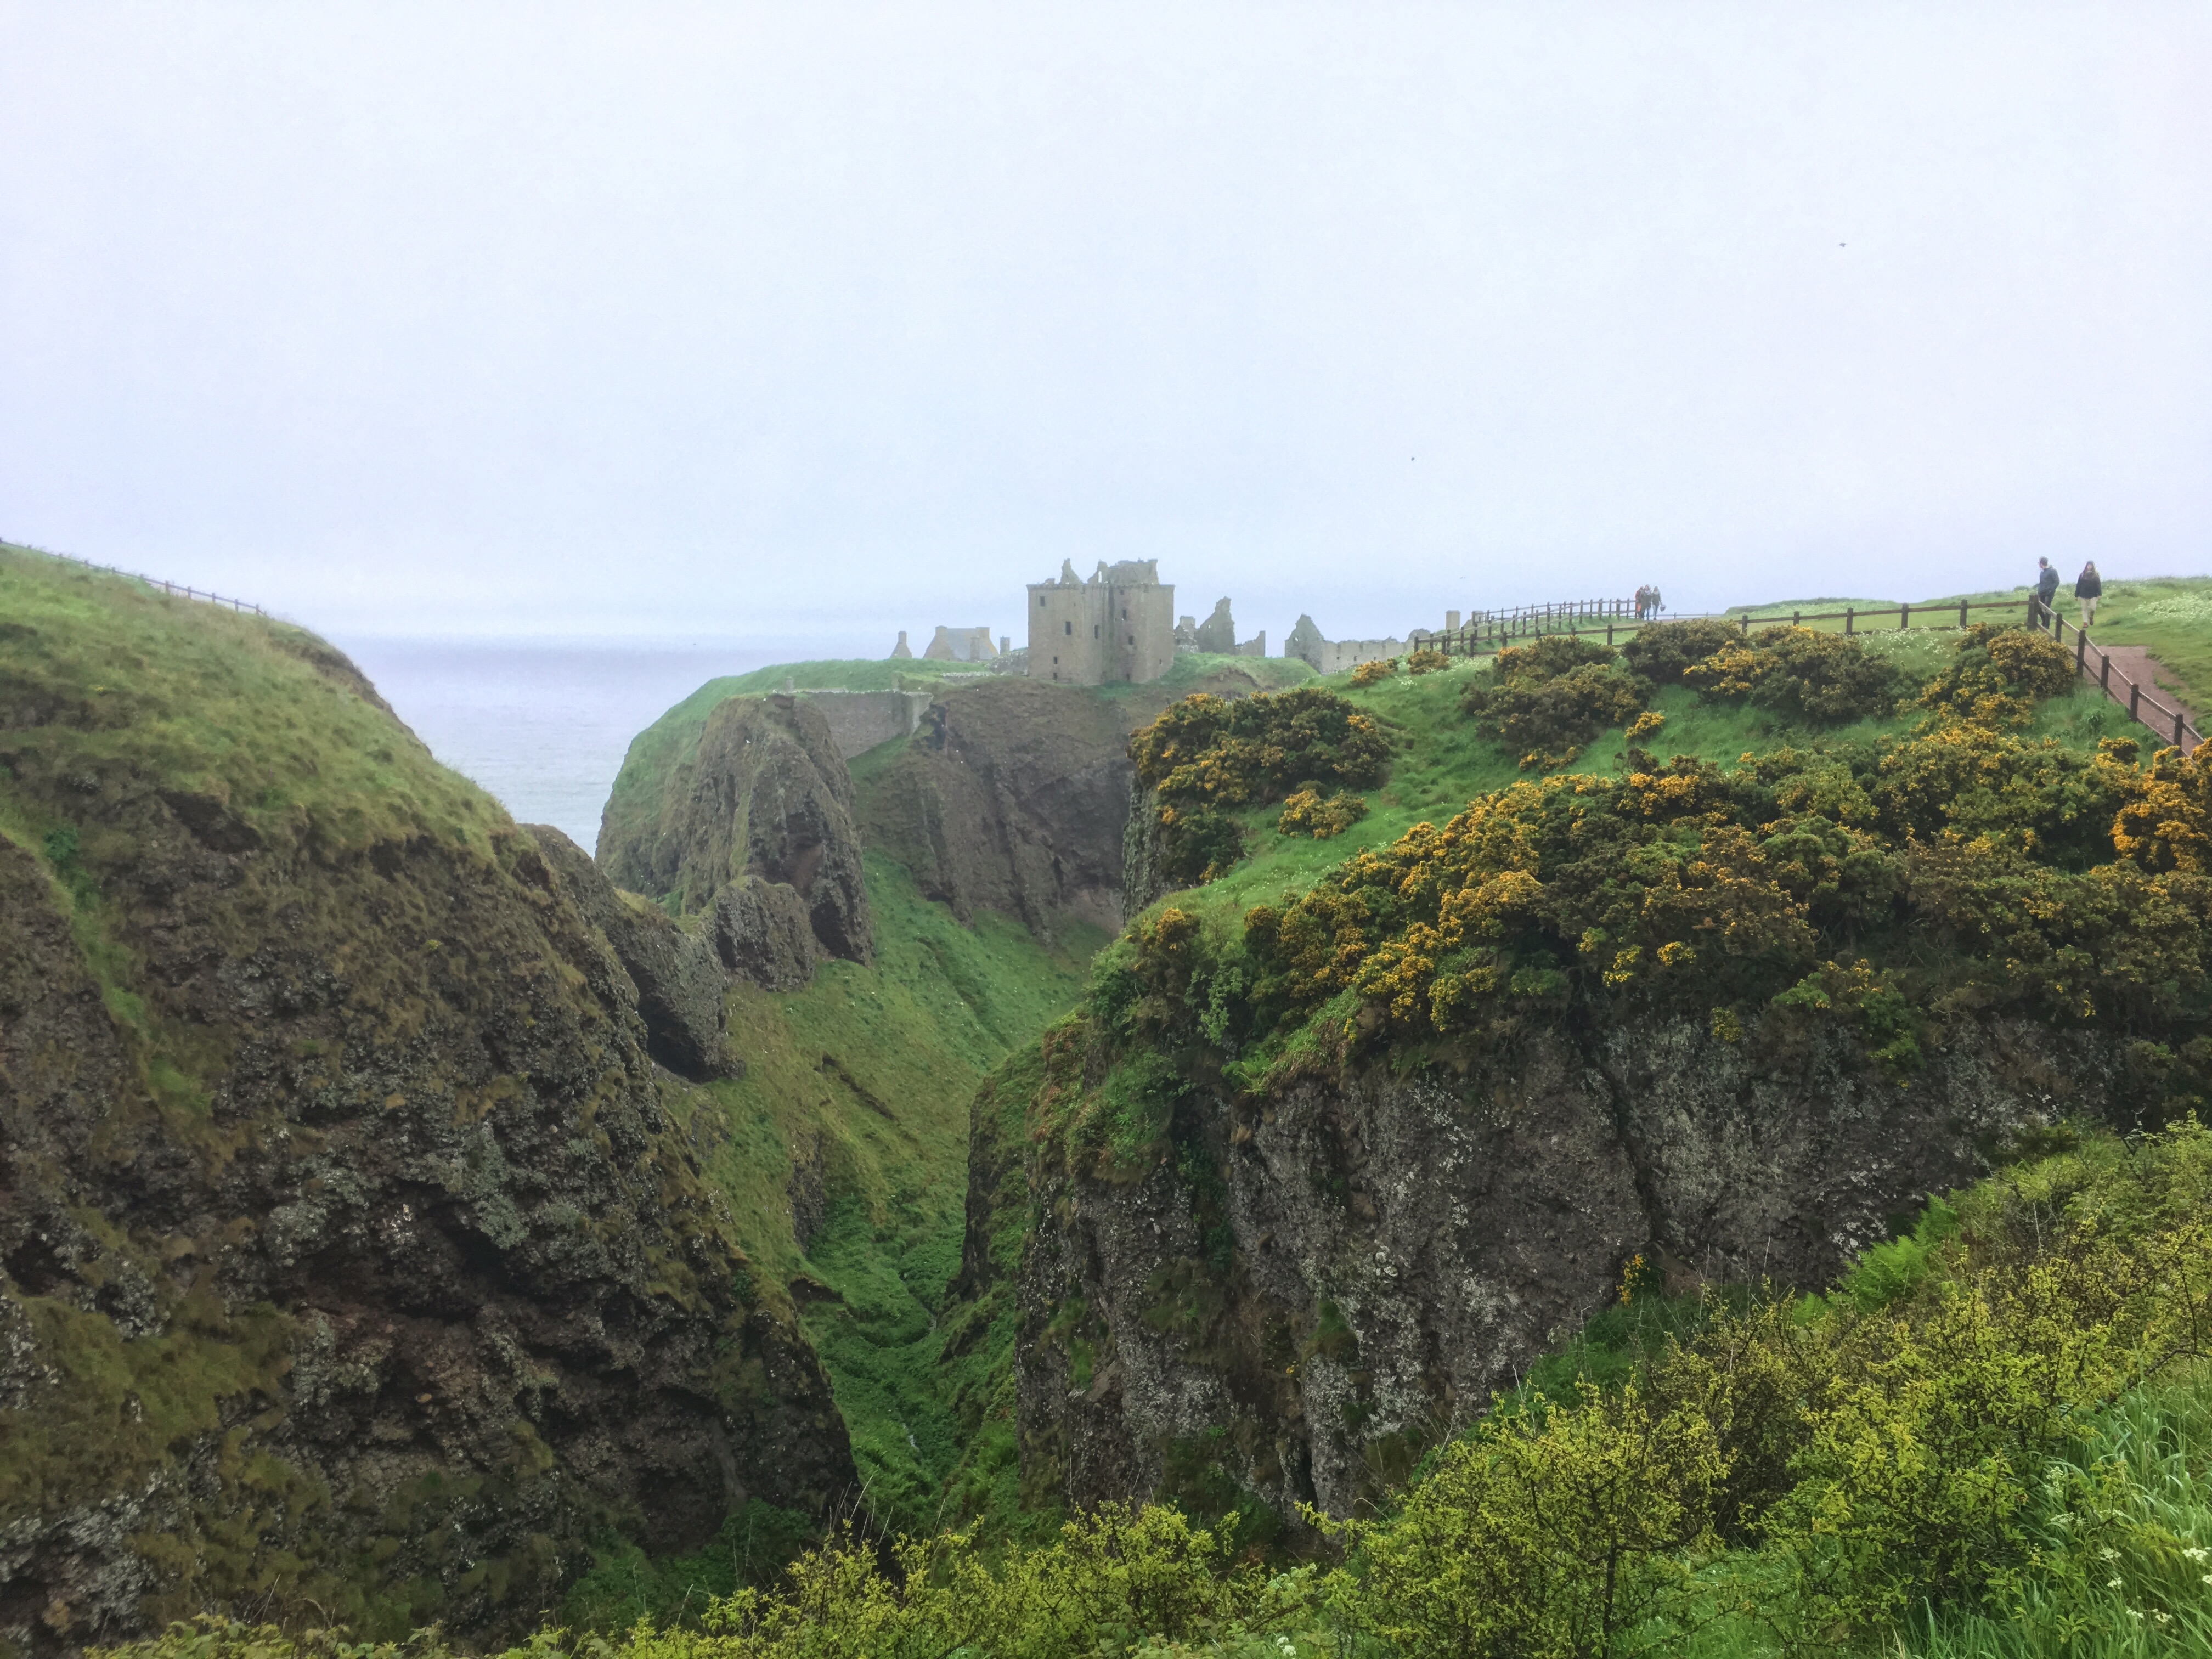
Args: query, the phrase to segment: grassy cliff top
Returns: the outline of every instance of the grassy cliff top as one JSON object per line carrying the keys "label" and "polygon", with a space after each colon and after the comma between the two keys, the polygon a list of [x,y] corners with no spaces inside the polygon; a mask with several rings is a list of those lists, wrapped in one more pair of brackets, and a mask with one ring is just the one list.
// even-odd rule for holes
{"label": "grassy cliff top", "polygon": [[[1251,853],[1225,875],[1199,889],[1179,891],[1166,901],[1187,910],[1218,908],[1230,915],[1305,889],[1362,848],[1387,846],[1419,822],[1444,823],[1474,798],[1524,779],[1570,772],[1625,775],[1625,731],[1618,726],[1599,736],[1574,762],[1549,772],[1522,770],[1516,752],[1478,732],[1458,703],[1470,679],[1490,673],[1490,658],[1422,676],[1399,674],[1365,687],[1353,686],[1349,672],[1317,681],[1374,715],[1393,736],[1398,749],[1383,786],[1364,793],[1370,814],[1333,839],[1277,833],[1281,803],[1271,801],[1239,814]],[[1686,755],[1731,766],[1748,751],[1870,741],[1905,735],[1921,717],[1894,715],[1818,728],[1796,727],[1756,707],[1708,704],[1680,686],[1660,689],[1650,705],[1667,722],[1644,745],[1661,756]],[[2024,735],[2091,751],[2103,737],[2151,737],[2117,705],[2085,686],[2043,704]],[[1933,677],[1954,655],[1958,629],[1918,629],[1870,634],[1866,646],[1920,681]]]}
{"label": "grassy cliff top", "polygon": [[13,707],[14,746],[50,765],[119,766],[161,780],[166,789],[211,799],[272,844],[327,851],[422,834],[482,845],[488,832],[509,822],[501,805],[465,779],[439,764],[343,654],[313,634],[285,623],[160,592],[148,583],[0,544],[0,698]]}

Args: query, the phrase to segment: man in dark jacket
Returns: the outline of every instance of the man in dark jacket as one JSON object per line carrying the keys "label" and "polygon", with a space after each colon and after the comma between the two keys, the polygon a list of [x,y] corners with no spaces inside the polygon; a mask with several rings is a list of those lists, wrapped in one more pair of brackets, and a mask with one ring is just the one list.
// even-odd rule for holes
{"label": "man in dark jacket", "polygon": [[2051,606],[2060,580],[2057,571],[2051,566],[2047,559],[2039,559],[2039,574],[2035,586],[2036,607],[2035,617],[2039,625],[2055,626],[2055,616]]}
{"label": "man in dark jacket", "polygon": [[2101,580],[2093,560],[2086,563],[2075,586],[2074,591],[2079,609],[2081,629],[2086,633],[2093,627],[2098,600],[2101,594]]}

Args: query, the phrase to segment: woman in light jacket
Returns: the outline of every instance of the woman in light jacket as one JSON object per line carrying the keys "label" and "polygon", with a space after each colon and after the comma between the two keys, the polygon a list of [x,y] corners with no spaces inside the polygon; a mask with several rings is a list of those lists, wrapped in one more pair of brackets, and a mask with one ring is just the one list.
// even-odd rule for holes
{"label": "woman in light jacket", "polygon": [[2101,594],[2101,581],[2094,562],[2091,561],[2086,563],[2075,586],[2074,591],[2079,608],[2081,629],[2086,633],[2094,623],[2098,600]]}

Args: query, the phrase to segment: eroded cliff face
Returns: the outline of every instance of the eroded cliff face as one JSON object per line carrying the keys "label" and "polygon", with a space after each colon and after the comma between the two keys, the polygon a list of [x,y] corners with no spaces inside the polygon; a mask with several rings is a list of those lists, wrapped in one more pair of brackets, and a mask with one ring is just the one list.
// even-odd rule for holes
{"label": "eroded cliff face", "polygon": [[[804,1334],[754,1302],[726,1212],[667,1118],[630,976],[537,845],[359,696],[356,676],[268,639],[258,621],[205,619],[177,602],[147,618],[134,688],[164,677],[210,708],[245,680],[258,688],[216,749],[72,677],[100,655],[52,617],[19,623],[0,668],[0,1639],[39,1650],[112,1640],[208,1607],[250,1614],[308,1608],[371,1635],[436,1619],[471,1640],[526,1628],[544,1615],[609,1522],[655,1549],[696,1547],[750,1498],[819,1514],[853,1480],[843,1426]],[[163,602],[114,589],[118,628]],[[334,781],[351,768],[378,786],[349,795]]]}
{"label": "eroded cliff face", "polygon": [[1121,836],[1133,768],[1127,757],[1130,714],[1125,708],[1079,689],[1007,678],[944,693],[925,711],[915,737],[872,772],[862,794],[860,823],[868,844],[907,865],[926,896],[945,903],[965,921],[985,908],[1019,918],[1041,937],[1050,938],[1066,917],[1117,932],[1121,923]]}
{"label": "eroded cliff face", "polygon": [[[773,696],[728,698],[709,712],[694,757],[671,769],[660,786],[659,812],[641,834],[603,830],[597,859],[616,885],[650,896],[672,893],[685,914],[711,910],[724,890],[751,882],[791,889],[821,954],[866,963],[872,956],[872,928],[864,883],[851,775],[823,715],[805,698]],[[769,896],[750,907],[777,915],[793,905]]]}
{"label": "eroded cliff face", "polygon": [[[1403,1479],[1420,1455],[1616,1296],[1626,1261],[1640,1254],[1683,1290],[1701,1280],[1818,1285],[1933,1193],[1973,1178],[2007,1137],[2062,1112],[2106,1110],[2116,1071],[2107,1041],[2025,1024],[1961,1030],[1909,1085],[1884,1077],[1842,1030],[1735,1046],[1680,1019],[1577,1035],[1540,1030],[1507,1053],[1447,1054],[1401,1072],[1383,1062],[1344,1075],[1309,1075],[1263,1102],[1200,1084],[1175,1103],[1170,1133],[1133,1168],[1117,1164],[1105,1143],[1071,1154],[1057,1132],[1105,1079],[1079,1022],[1048,1037],[1026,1158],[1031,1236],[1018,1268],[1020,1417],[1025,1488],[1079,1503],[1170,1495],[1210,1511],[1243,1504],[1250,1524],[1304,1536],[1299,1503],[1343,1516]],[[988,1272],[984,1232],[1006,1226],[1006,1171],[978,1166],[971,1187],[969,1278]]]}

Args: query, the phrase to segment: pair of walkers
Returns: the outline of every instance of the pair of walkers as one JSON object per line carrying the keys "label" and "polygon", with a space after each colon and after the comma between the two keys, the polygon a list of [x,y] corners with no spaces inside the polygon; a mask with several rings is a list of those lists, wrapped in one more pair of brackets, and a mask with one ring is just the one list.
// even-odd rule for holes
{"label": "pair of walkers", "polygon": [[[2101,595],[2101,580],[2093,560],[2086,563],[2073,588],[2080,615],[2079,627],[2085,633],[2093,626],[2098,601]],[[2039,559],[2035,592],[2040,618],[2047,623],[2053,620],[2053,602],[2061,580],[2057,572],[2046,559]]]}
{"label": "pair of walkers", "polygon": [[1634,597],[1635,619],[1640,622],[1654,619],[1659,615],[1662,603],[1659,591],[1655,585],[1644,585],[1637,590]]}

